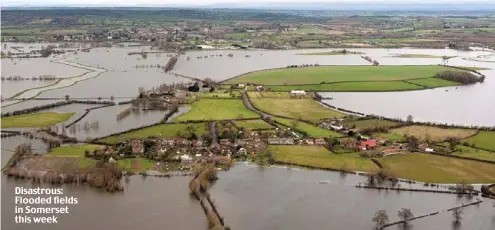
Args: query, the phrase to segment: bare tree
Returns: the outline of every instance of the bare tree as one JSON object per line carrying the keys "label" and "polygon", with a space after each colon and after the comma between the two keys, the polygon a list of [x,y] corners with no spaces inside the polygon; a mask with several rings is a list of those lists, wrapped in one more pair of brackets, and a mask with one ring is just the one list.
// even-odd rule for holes
{"label": "bare tree", "polygon": [[397,212],[399,213],[397,214],[400,219],[404,221],[404,225],[406,225],[408,220],[414,217],[414,216],[411,210],[409,209],[403,208]]}
{"label": "bare tree", "polygon": [[413,123],[413,116],[412,115],[408,115],[406,119],[408,120],[406,120],[408,124],[409,123]]}
{"label": "bare tree", "polygon": [[460,208],[457,208],[453,209],[453,210],[452,214],[455,219],[455,222],[458,222],[456,223],[460,222],[461,218],[462,219],[463,210],[460,206]]}
{"label": "bare tree", "polygon": [[298,120],[292,120],[291,123],[291,127],[290,125],[291,130],[295,130],[297,126],[298,122]]}
{"label": "bare tree", "polygon": [[385,210],[380,210],[376,212],[375,211],[374,217],[372,219],[373,222],[376,223],[377,227],[382,227],[389,222],[389,218]]}

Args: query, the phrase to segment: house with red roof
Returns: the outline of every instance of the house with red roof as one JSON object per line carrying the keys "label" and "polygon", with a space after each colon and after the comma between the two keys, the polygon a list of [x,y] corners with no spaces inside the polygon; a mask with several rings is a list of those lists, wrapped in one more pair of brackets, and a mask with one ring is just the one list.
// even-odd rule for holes
{"label": "house with red roof", "polygon": [[359,146],[359,148],[363,150],[372,149],[376,147],[377,145],[377,144],[376,140],[372,139],[374,140],[361,141],[358,146]]}

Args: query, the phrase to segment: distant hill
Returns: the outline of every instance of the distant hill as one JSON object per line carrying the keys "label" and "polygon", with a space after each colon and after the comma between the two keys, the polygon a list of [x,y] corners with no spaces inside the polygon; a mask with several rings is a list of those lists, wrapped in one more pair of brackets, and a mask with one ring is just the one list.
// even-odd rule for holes
{"label": "distant hill", "polygon": [[237,3],[231,2],[208,4],[179,4],[175,3],[165,4],[134,4],[130,3],[114,4],[44,4],[28,5],[10,4],[8,0],[2,2],[2,10],[19,9],[30,9],[63,8],[87,8],[85,7],[98,8],[114,7],[123,8],[147,8],[151,10],[151,8],[181,8],[212,9],[218,8],[227,9],[254,9],[277,10],[307,10],[330,11],[431,11],[435,12],[456,11],[479,11],[488,12],[492,11],[495,15],[495,1],[469,1],[467,0],[463,2],[454,0],[450,1],[444,0],[443,2],[438,0],[434,1],[424,1],[412,3],[408,1],[401,0],[397,1],[386,1],[340,2],[332,2],[328,3],[322,2],[276,2],[249,3],[249,0],[245,3]]}
{"label": "distant hill", "polygon": [[207,8],[233,8],[256,9],[274,9],[297,10],[309,10],[332,11],[412,11],[435,11],[439,12],[446,11],[494,11],[495,14],[495,2],[488,1],[482,2],[478,1],[468,2],[445,2],[441,3],[437,2],[429,3],[425,2],[417,3],[412,3],[392,1],[387,2],[383,1],[381,2],[335,2],[331,3],[311,2],[293,2],[263,3],[217,3],[203,6]]}

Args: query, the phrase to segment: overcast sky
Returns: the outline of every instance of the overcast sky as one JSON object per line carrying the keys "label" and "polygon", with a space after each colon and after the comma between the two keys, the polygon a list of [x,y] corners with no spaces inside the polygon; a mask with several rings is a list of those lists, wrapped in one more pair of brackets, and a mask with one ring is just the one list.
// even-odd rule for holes
{"label": "overcast sky", "polygon": [[[166,5],[167,3],[180,4],[206,5],[216,3],[266,3],[289,2],[310,2],[314,3],[351,2],[365,2],[369,3],[378,2],[383,2],[384,0],[379,1],[375,0],[134,0],[130,1],[122,0],[1,0],[1,5],[6,6],[33,5],[38,6],[61,5],[82,4],[86,5],[97,4],[123,6],[127,6],[147,4],[155,4]],[[404,2],[413,3],[436,2],[443,2],[447,3],[458,2],[472,2],[467,0],[389,0],[385,2]]]}

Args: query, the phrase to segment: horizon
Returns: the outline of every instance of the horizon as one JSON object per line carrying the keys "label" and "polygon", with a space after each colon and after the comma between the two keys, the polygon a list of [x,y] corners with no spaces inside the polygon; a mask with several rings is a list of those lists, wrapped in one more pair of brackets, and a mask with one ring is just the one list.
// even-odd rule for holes
{"label": "horizon", "polygon": [[482,4],[495,4],[491,1],[483,0],[476,1],[456,0],[435,0],[431,1],[405,0],[393,1],[381,0],[377,1],[371,0],[329,0],[323,1],[319,0],[307,2],[299,0],[271,0],[267,2],[260,0],[201,0],[174,0],[165,2],[157,0],[141,0],[130,3],[125,3],[115,0],[108,0],[93,2],[73,0],[68,0],[71,2],[56,0],[43,1],[37,0],[6,0],[1,3],[1,7],[19,7],[21,8],[38,7],[110,7],[171,7],[170,8],[179,6],[184,7],[203,7],[216,6],[239,7],[269,7],[282,8],[303,4],[310,7],[311,5],[334,6],[338,8],[347,5],[365,4],[367,6],[380,5],[389,4],[393,6],[408,5],[414,4],[419,5],[435,5],[449,3],[449,5]]}

